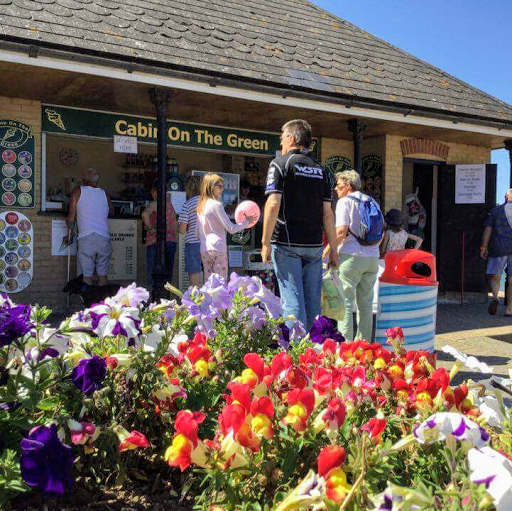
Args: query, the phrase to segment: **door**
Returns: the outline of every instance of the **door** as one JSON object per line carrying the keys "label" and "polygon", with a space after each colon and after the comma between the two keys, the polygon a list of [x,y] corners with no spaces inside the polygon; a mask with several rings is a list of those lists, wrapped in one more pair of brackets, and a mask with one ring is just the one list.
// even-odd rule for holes
{"label": "door", "polygon": [[421,249],[427,251],[432,251],[431,243],[432,221],[432,206],[433,184],[433,164],[426,164],[414,163],[413,170],[413,191],[418,190],[418,197],[426,212],[426,224],[424,230],[424,240]]}
{"label": "door", "polygon": [[437,274],[441,291],[460,291],[464,274],[464,290],[468,292],[482,292],[486,290],[485,277],[485,262],[479,256],[479,248],[484,226],[484,222],[489,212],[496,204],[496,190],[497,164],[487,164],[486,169],[485,204],[455,204],[455,165],[444,165],[439,167],[438,181],[437,236]]}

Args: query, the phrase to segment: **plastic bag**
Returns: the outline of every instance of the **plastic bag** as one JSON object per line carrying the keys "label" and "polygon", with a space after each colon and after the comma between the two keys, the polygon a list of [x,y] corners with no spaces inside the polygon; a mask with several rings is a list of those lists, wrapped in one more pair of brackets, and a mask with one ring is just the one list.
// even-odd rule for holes
{"label": "plastic bag", "polygon": [[336,270],[328,269],[324,274],[322,280],[322,287],[321,306],[322,314],[334,320],[341,321],[345,315],[344,296],[342,283]]}

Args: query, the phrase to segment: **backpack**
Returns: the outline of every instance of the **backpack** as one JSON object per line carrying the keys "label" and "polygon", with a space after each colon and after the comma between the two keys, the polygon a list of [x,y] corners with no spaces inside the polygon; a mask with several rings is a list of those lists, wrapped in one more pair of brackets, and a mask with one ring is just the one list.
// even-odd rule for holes
{"label": "backpack", "polygon": [[360,229],[358,234],[349,231],[357,240],[362,246],[370,246],[379,243],[383,235],[384,221],[383,215],[377,202],[371,197],[367,196],[367,198],[361,199],[351,195],[346,196],[359,204],[360,224]]}

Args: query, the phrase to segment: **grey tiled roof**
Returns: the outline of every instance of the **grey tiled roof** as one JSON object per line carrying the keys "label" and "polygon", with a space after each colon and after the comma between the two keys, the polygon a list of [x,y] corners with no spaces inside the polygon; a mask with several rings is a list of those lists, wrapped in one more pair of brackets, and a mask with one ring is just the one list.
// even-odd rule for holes
{"label": "grey tiled roof", "polygon": [[512,106],[489,95],[426,63],[304,0],[0,0],[0,40],[29,41],[36,44],[66,48],[74,52],[94,54],[202,73],[241,79],[245,81],[324,94],[334,94],[375,103],[406,106],[412,109],[434,110],[461,116],[512,123]]}

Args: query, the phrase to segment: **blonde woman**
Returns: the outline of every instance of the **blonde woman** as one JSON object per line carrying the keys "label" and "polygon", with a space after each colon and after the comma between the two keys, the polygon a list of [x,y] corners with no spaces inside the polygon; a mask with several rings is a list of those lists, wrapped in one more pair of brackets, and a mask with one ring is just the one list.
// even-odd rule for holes
{"label": "blonde woman", "polygon": [[201,176],[190,175],[186,178],[185,185],[185,189],[187,196],[187,200],[182,207],[179,217],[179,232],[185,235],[185,269],[189,275],[190,284],[194,286],[201,286],[201,263],[200,242],[197,231],[197,206],[200,199]]}
{"label": "blonde woman", "polygon": [[228,260],[226,238],[226,232],[234,234],[248,227],[251,222],[255,220],[255,216],[247,217],[245,221],[240,224],[233,224],[230,220],[224,209],[221,199],[224,188],[224,179],[217,174],[209,173],[203,177],[201,185],[201,194],[197,209],[197,225],[201,248],[200,246],[205,282],[213,272],[227,280],[228,272]]}

